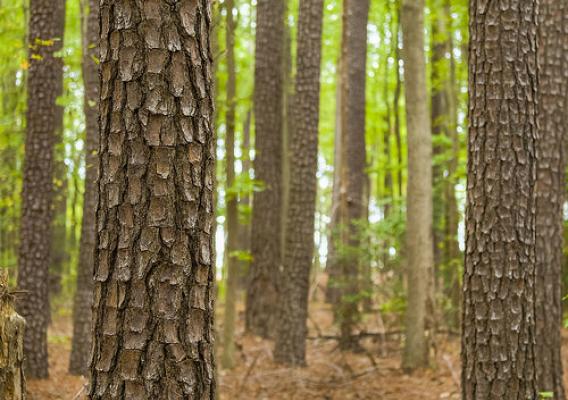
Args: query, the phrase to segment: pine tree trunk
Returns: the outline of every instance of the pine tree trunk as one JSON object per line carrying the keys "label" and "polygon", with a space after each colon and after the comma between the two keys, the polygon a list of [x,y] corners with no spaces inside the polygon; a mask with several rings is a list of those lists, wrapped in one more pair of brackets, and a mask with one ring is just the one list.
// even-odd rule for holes
{"label": "pine tree trunk", "polygon": [[24,343],[26,375],[32,378],[48,378],[47,331],[50,310],[49,303],[48,283],[51,243],[53,176],[53,150],[58,123],[59,107],[56,103],[62,71],[62,61],[53,54],[61,49],[65,10],[65,2],[61,0],[30,0],[29,37],[29,58],[27,126],[22,195],[22,211],[19,255],[18,288],[27,292],[18,303],[18,311],[27,320]]}
{"label": "pine tree trunk", "polygon": [[[51,233],[52,237],[51,250],[49,291],[51,295],[57,295],[61,293],[64,268],[68,260],[66,245],[67,222],[66,220],[68,183],[65,159],[64,128],[64,110],[62,106],[57,106],[54,122],[55,126],[55,141],[53,146],[54,152],[53,156],[54,161],[53,172],[54,178],[52,222]],[[55,37],[60,40],[59,46],[63,48],[63,41],[65,26],[65,3],[59,1],[58,6],[62,8],[58,12],[59,18],[61,18],[56,27]],[[57,74],[54,78],[54,83],[57,97],[63,96],[63,70],[64,64],[63,59],[58,57],[55,61],[59,64]]]}
{"label": "pine tree trunk", "polygon": [[[449,138],[451,142],[450,159],[448,163],[448,177],[445,183],[445,242],[444,246],[445,252],[444,257],[446,261],[450,279],[449,283],[448,294],[451,304],[451,310],[448,323],[452,326],[460,327],[461,281],[463,260],[458,239],[459,220],[460,216],[456,196],[456,185],[458,178],[458,165],[460,154],[460,140],[458,134],[458,124],[457,111],[458,98],[456,76],[456,68],[454,54],[454,46],[451,33],[448,40],[449,62],[448,102],[449,118]],[[452,19],[451,0],[446,0],[443,9],[444,17],[447,22],[449,32],[453,32]]]}
{"label": "pine tree trunk", "polygon": [[537,382],[535,307],[535,275],[536,197],[535,188],[537,161],[536,153],[538,97],[537,34],[537,1],[529,0],[507,3],[475,0],[470,3],[469,102],[469,127],[467,204],[466,215],[466,250],[463,286],[462,381],[462,400],[483,400],[535,399],[539,398]]}
{"label": "pine tree trunk", "polygon": [[355,323],[358,318],[360,263],[359,251],[360,239],[359,225],[364,216],[364,195],[366,159],[365,142],[365,97],[367,38],[367,26],[369,7],[369,0],[345,0],[344,4],[342,52],[344,67],[342,71],[341,88],[341,130],[343,137],[343,161],[339,197],[340,212],[339,223],[341,253],[339,263],[340,274],[339,283],[340,300],[335,309],[336,318],[339,322],[341,333],[340,348],[349,349],[354,347],[352,336]]}
{"label": "pine tree trunk", "polygon": [[225,150],[226,156],[226,194],[227,234],[226,255],[227,265],[226,296],[224,315],[223,336],[223,350],[221,362],[224,368],[232,368],[234,364],[234,337],[236,314],[236,303],[239,268],[239,261],[235,253],[238,249],[239,222],[238,217],[238,194],[234,192],[235,174],[235,120],[236,98],[236,75],[234,51],[234,38],[235,23],[233,18],[234,0],[226,0],[225,4],[226,12],[226,30],[225,35],[226,41],[227,75],[226,93],[227,97]]}
{"label": "pine tree trunk", "polygon": [[428,345],[426,337],[426,313],[433,270],[432,206],[432,144],[427,92],[424,42],[424,0],[403,0],[401,25],[403,33],[404,50],[403,54],[407,127],[408,137],[408,163],[406,244],[408,287],[408,301],[406,317],[406,339],[403,357],[403,368],[410,370],[428,366]]}
{"label": "pine tree trunk", "polygon": [[323,13],[323,0],[302,0],[300,3],[298,25],[297,70],[294,99],[292,108],[294,119],[293,127],[290,132],[290,181],[286,223],[286,243],[283,262],[284,270],[280,277],[281,295],[274,354],[275,361],[290,365],[305,365],[305,345],[307,333],[308,296],[314,249],[315,216],[317,185],[317,171],[321,48]]}
{"label": "pine tree trunk", "polygon": [[94,326],[93,330],[94,352],[90,367],[91,378],[90,399],[216,399],[213,336],[215,261],[213,239],[215,228],[215,139],[213,131],[213,73],[209,31],[212,24],[211,2],[206,0],[172,3],[166,0],[135,2],[116,0],[103,0],[100,4],[100,65],[101,71],[100,102],[100,177],[97,216],[98,244],[95,251]]}
{"label": "pine tree trunk", "polygon": [[[445,183],[447,179],[446,172],[447,172],[445,159],[447,154],[445,142],[440,139],[449,136],[450,122],[449,97],[449,72],[447,56],[449,50],[447,22],[441,0],[436,0],[433,5],[432,22],[431,84],[431,122],[433,139],[438,139],[433,141],[433,166],[432,170],[433,180],[433,196],[434,200],[433,217],[433,235],[434,267],[436,271],[436,289],[440,289],[438,283],[441,272],[447,261],[444,257],[445,229]],[[437,157],[439,161],[434,161]]]}
{"label": "pine tree trunk", "polygon": [[73,336],[69,372],[76,375],[85,374],[88,370],[89,359],[91,350],[93,279],[94,254],[96,241],[96,211],[98,200],[98,189],[97,185],[98,173],[99,130],[98,115],[99,93],[99,83],[98,66],[96,62],[99,52],[98,44],[99,40],[99,0],[89,0],[83,9],[89,13],[83,16],[83,77],[85,89],[84,106],[86,121],[86,135],[85,158],[86,171],[85,178],[85,188],[83,198],[83,214],[79,253],[79,263],[77,267],[77,284],[74,301],[73,316]]}
{"label": "pine tree trunk", "polygon": [[539,5],[538,56],[539,67],[538,86],[538,120],[539,134],[536,147],[538,162],[537,170],[536,197],[536,305],[535,309],[537,345],[535,355],[536,359],[538,388],[539,392],[552,392],[555,400],[565,400],[561,351],[562,304],[561,283],[563,256],[563,209],[565,198],[566,145],[567,123],[566,115],[568,55],[565,47],[568,42],[568,35],[565,29],[568,19],[568,7],[565,3],[552,0],[542,0]]}
{"label": "pine tree trunk", "polygon": [[283,164],[283,84],[285,13],[286,9],[284,0],[258,0],[257,5],[255,85],[254,101],[255,127],[255,156],[254,163],[255,179],[263,183],[263,190],[254,193],[253,199],[251,245],[252,260],[249,273],[249,282],[246,303],[246,328],[248,332],[264,337],[269,337],[273,335],[279,290],[277,283],[277,278],[281,265],[281,241],[282,231],[281,226]]}
{"label": "pine tree trunk", "polygon": [[[248,193],[243,193],[239,200],[239,233],[238,242],[239,250],[245,257],[241,257],[239,271],[239,280],[238,285],[239,289],[246,289],[247,283],[248,272],[250,268],[250,263],[249,259],[251,244],[251,227],[249,215],[251,204],[251,199]],[[252,115],[252,111],[250,109],[246,114],[245,120],[243,123],[243,132],[241,146],[241,155],[242,173],[246,180],[250,178],[251,161],[250,160],[250,135]]]}
{"label": "pine tree trunk", "polygon": [[342,65],[342,61],[340,56],[337,67],[336,109],[335,116],[334,147],[334,167],[331,210],[331,219],[328,229],[326,269],[328,280],[325,296],[325,301],[330,304],[335,305],[339,302],[340,295],[339,290],[339,279],[340,275],[338,255],[336,249],[339,239],[340,194],[341,177],[343,161],[343,137],[341,129],[342,96],[341,93]]}
{"label": "pine tree trunk", "polygon": [[4,271],[0,270],[0,398],[7,400],[25,400],[26,396],[24,369],[24,341],[25,321],[21,316],[16,313],[13,300],[8,291],[8,275]]}

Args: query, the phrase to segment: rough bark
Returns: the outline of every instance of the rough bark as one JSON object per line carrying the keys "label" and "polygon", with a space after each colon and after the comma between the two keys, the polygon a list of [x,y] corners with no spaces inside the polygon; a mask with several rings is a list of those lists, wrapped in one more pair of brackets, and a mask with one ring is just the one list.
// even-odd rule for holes
{"label": "rough bark", "polygon": [[568,34],[565,27],[568,22],[568,7],[565,3],[551,0],[542,0],[539,5],[538,52],[539,75],[538,80],[538,124],[539,134],[536,147],[538,162],[537,170],[536,197],[536,305],[535,309],[537,346],[535,354],[536,359],[538,392],[552,392],[555,399],[565,399],[562,377],[563,373],[561,350],[562,303],[561,284],[563,257],[563,207],[565,199],[566,142],[568,71],[568,56],[566,49]]}
{"label": "rough bark", "polygon": [[257,4],[254,105],[255,123],[255,156],[254,163],[255,179],[263,183],[263,190],[254,193],[253,200],[251,235],[251,250],[252,260],[249,273],[249,282],[246,301],[246,328],[248,332],[264,337],[272,336],[274,332],[278,293],[277,276],[281,266],[281,226],[283,162],[283,92],[284,88],[283,77],[284,60],[285,2],[281,0],[259,0]]}
{"label": "rough bark", "polygon": [[94,277],[93,355],[90,367],[91,377],[90,399],[214,399],[216,395],[213,338],[215,260],[213,240],[214,233],[215,139],[213,131],[212,55],[210,50],[211,2],[206,0],[172,2],[165,0],[150,0],[143,3],[126,0],[103,0],[100,4],[100,61],[101,75],[100,98],[100,173]]}
{"label": "rough bark", "polygon": [[84,3],[83,28],[83,58],[82,63],[85,92],[83,105],[86,121],[85,154],[85,188],[83,196],[83,214],[77,271],[77,284],[74,301],[73,316],[73,335],[69,371],[72,375],[87,374],[91,348],[93,275],[94,255],[96,240],[96,210],[98,202],[98,189],[97,185],[98,171],[99,129],[98,116],[99,94],[99,81],[98,66],[96,62],[99,52],[98,44],[99,40],[99,0],[89,0]]}
{"label": "rough bark", "polygon": [[239,268],[239,260],[235,254],[238,250],[239,223],[238,218],[238,194],[234,192],[235,174],[235,120],[236,98],[236,75],[234,49],[234,38],[235,22],[233,16],[234,0],[225,0],[226,14],[225,34],[226,42],[227,74],[228,75],[226,87],[227,110],[225,115],[226,125],[225,151],[226,157],[226,192],[227,237],[226,252],[227,268],[226,295],[224,311],[223,338],[223,351],[221,361],[223,368],[232,368],[234,364],[234,337],[236,314],[236,303]]}
{"label": "rough bark", "polygon": [[274,357],[277,362],[292,365],[304,365],[307,329],[308,299],[310,276],[314,250],[315,213],[316,206],[319,109],[321,49],[323,12],[323,0],[301,0],[299,9],[297,53],[297,68],[294,99],[292,108],[294,119],[293,128],[290,132],[290,178],[286,225],[286,242],[283,262],[284,270],[281,275],[281,293],[279,314],[275,344]]}
{"label": "rough bark", "polygon": [[18,311],[26,320],[27,325],[24,342],[26,375],[33,378],[46,378],[48,374],[47,341],[47,327],[49,320],[49,303],[48,282],[51,246],[52,201],[53,185],[53,149],[58,123],[57,119],[59,106],[55,105],[59,89],[58,82],[62,73],[62,61],[53,54],[61,49],[65,10],[65,2],[61,0],[31,0],[29,10],[29,65],[27,107],[27,128],[23,180],[19,259],[18,288],[27,292],[18,303]]}
{"label": "rough bark", "polygon": [[14,302],[8,290],[8,274],[0,270],[0,398],[8,400],[25,400],[26,396],[24,369],[24,342],[25,320],[15,312]]}
{"label": "rough bark", "polygon": [[516,2],[490,2],[475,0],[470,3],[469,101],[468,172],[466,220],[466,250],[463,286],[462,383],[462,396],[463,400],[534,399],[539,397],[536,377],[535,272],[536,197],[535,193],[538,96],[537,35],[537,0],[523,0]]}
{"label": "rough bark", "polygon": [[407,264],[408,294],[406,320],[406,338],[403,356],[403,368],[410,370],[428,366],[428,347],[425,324],[427,304],[429,300],[429,288],[433,271],[432,204],[432,143],[427,92],[424,44],[424,0],[403,0],[401,22],[404,48],[403,52],[407,130],[408,134],[408,164],[406,246]]}

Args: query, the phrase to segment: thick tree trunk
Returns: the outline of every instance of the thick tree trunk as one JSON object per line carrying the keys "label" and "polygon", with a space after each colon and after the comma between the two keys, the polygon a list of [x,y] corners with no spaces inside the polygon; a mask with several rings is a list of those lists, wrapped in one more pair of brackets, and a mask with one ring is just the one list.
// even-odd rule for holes
{"label": "thick tree trunk", "polygon": [[509,3],[474,0],[470,3],[469,110],[468,182],[466,220],[466,250],[463,286],[462,383],[462,400],[538,399],[535,312],[535,275],[536,197],[535,188],[537,161],[536,152],[538,99],[537,32],[538,1],[524,0]]}
{"label": "thick tree trunk", "polygon": [[22,212],[19,257],[18,288],[27,292],[18,303],[18,310],[26,320],[27,325],[25,333],[24,347],[26,360],[26,375],[33,378],[44,378],[48,377],[47,330],[50,310],[49,303],[48,283],[51,243],[53,176],[53,149],[58,122],[59,107],[56,103],[62,71],[62,61],[53,54],[61,49],[65,10],[65,2],[61,0],[30,0],[29,37],[29,60],[27,126],[22,197]]}
{"label": "thick tree trunk", "polygon": [[565,198],[566,145],[567,123],[566,113],[568,56],[565,47],[568,42],[568,35],[565,29],[568,19],[568,5],[554,0],[542,0],[539,5],[538,56],[539,69],[538,84],[538,121],[539,133],[536,149],[538,159],[536,192],[536,305],[535,309],[537,346],[535,354],[537,370],[538,392],[552,392],[555,400],[565,400],[561,351],[562,303],[561,282],[563,255],[563,209]]}
{"label": "thick tree trunk", "polygon": [[290,138],[290,175],[289,198],[286,222],[286,242],[283,262],[284,270],[281,274],[281,296],[274,354],[275,361],[291,365],[305,365],[305,344],[307,333],[308,297],[310,278],[314,249],[315,212],[316,205],[319,110],[321,48],[323,13],[323,0],[301,0],[298,23],[297,70],[293,108],[294,123]]}
{"label": "thick tree trunk", "polygon": [[248,332],[264,337],[271,337],[274,331],[279,289],[277,283],[277,278],[281,265],[281,216],[283,201],[282,185],[283,173],[283,92],[284,88],[283,77],[284,60],[285,2],[281,0],[259,0],[257,4],[255,87],[254,99],[255,127],[255,156],[254,163],[255,179],[263,183],[263,190],[254,194],[253,199],[251,245],[252,262],[250,267],[246,306],[246,328]]}
{"label": "thick tree trunk", "polygon": [[225,148],[226,160],[226,196],[227,234],[226,255],[227,265],[226,296],[224,315],[223,336],[223,351],[221,362],[224,368],[232,368],[234,364],[234,337],[236,314],[236,303],[239,268],[239,261],[235,253],[238,249],[239,222],[238,217],[238,194],[234,192],[235,174],[235,120],[236,98],[236,75],[234,51],[234,38],[235,23],[233,18],[234,0],[226,0],[225,4],[226,12],[226,29],[225,33],[226,43],[227,71],[228,78],[226,86],[227,103]]}
{"label": "thick tree trunk", "polygon": [[85,89],[84,108],[86,119],[86,135],[85,158],[86,171],[85,178],[85,187],[83,201],[83,215],[79,253],[79,263],[77,267],[77,284],[74,301],[73,316],[73,336],[69,370],[70,374],[87,374],[91,349],[93,278],[94,255],[96,240],[96,211],[98,200],[98,189],[97,185],[98,173],[99,128],[98,117],[99,91],[99,83],[98,66],[96,62],[99,52],[98,44],[99,40],[99,0],[88,0],[87,7],[82,8],[89,14],[84,15],[83,60],[83,77]]}
{"label": "thick tree trunk", "polygon": [[211,2],[206,0],[172,3],[166,0],[135,2],[116,0],[103,0],[100,4],[100,65],[101,71],[100,102],[100,177],[97,216],[98,243],[95,254],[94,323],[90,399],[216,399],[213,341],[215,258],[213,240],[214,233],[215,141],[213,130],[212,56],[210,50]]}
{"label": "thick tree trunk", "polygon": [[0,398],[7,400],[25,400],[26,396],[24,369],[24,341],[25,321],[21,316],[16,313],[12,298],[8,291],[8,274],[0,270]]}
{"label": "thick tree trunk", "polygon": [[432,206],[432,144],[427,92],[424,42],[424,0],[403,0],[401,27],[403,32],[405,96],[408,139],[407,225],[406,244],[408,287],[408,302],[406,318],[406,339],[403,357],[403,368],[410,370],[428,366],[428,347],[425,324],[427,304],[429,300],[429,292],[433,270]]}

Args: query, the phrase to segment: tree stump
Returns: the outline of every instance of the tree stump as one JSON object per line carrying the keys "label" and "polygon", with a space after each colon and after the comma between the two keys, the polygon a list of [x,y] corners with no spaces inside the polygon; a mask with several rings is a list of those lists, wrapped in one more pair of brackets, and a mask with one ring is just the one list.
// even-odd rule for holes
{"label": "tree stump", "polygon": [[15,312],[13,298],[8,289],[8,274],[4,271],[0,271],[0,399],[11,400],[22,400],[26,399],[25,380],[23,366],[24,356],[23,347],[25,320]]}

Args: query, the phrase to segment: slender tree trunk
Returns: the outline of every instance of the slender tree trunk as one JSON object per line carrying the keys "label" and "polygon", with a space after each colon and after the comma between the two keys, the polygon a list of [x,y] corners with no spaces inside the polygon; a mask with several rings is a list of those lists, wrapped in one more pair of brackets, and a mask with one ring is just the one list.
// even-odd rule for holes
{"label": "slender tree trunk", "polygon": [[536,195],[535,191],[537,160],[536,153],[538,98],[537,35],[538,14],[537,1],[529,0],[507,3],[475,0],[470,3],[469,110],[468,182],[466,220],[466,254],[465,258],[462,345],[462,400],[486,400],[538,399],[535,312],[535,277]]}
{"label": "slender tree trunk", "polygon": [[216,399],[213,341],[215,258],[213,240],[215,229],[215,139],[213,131],[213,73],[209,31],[212,23],[211,2],[206,0],[172,3],[166,0],[127,2],[116,0],[102,0],[100,4],[100,66],[101,70],[100,103],[100,177],[97,216],[98,243],[95,253],[93,355],[90,367],[91,379],[89,399]]}
{"label": "slender tree trunk", "polygon": [[339,57],[337,71],[336,106],[335,121],[334,144],[334,168],[332,194],[331,215],[331,219],[328,230],[326,270],[328,277],[328,283],[326,289],[325,298],[326,302],[335,305],[339,302],[340,295],[339,290],[339,279],[340,275],[337,245],[339,240],[340,194],[341,177],[343,161],[343,138],[341,126],[342,101],[341,88],[341,80],[343,75],[342,56]]}
{"label": "slender tree trunk", "polygon": [[400,46],[401,10],[400,2],[403,0],[395,0],[397,12],[396,13],[397,17],[395,37],[395,68],[396,82],[393,101],[394,122],[394,126],[397,161],[397,177],[398,195],[399,199],[403,199],[403,164],[402,141],[402,133],[400,117],[400,99],[402,91],[402,82],[400,70],[401,52]]}
{"label": "slender tree trunk", "polygon": [[428,366],[428,347],[425,324],[427,304],[429,300],[429,291],[433,269],[432,206],[432,144],[427,92],[424,42],[424,0],[403,0],[402,18],[404,70],[406,110],[408,141],[407,225],[406,244],[408,287],[408,302],[406,318],[406,339],[403,357],[403,368],[410,370]]}
{"label": "slender tree trunk", "polygon": [[248,332],[264,337],[273,336],[279,291],[277,278],[281,265],[281,226],[283,163],[283,93],[284,87],[283,78],[284,58],[285,4],[284,0],[258,0],[256,33],[254,106],[255,120],[255,143],[256,153],[254,161],[255,179],[263,183],[263,191],[255,192],[253,199],[251,245],[252,262],[249,273],[249,283],[246,302],[246,328]]}
{"label": "slender tree trunk", "polygon": [[447,21],[444,12],[442,0],[433,1],[432,28],[431,77],[431,122],[433,139],[438,139],[433,141],[433,166],[432,170],[434,207],[433,212],[433,246],[436,289],[441,289],[438,284],[442,270],[447,261],[444,257],[445,229],[445,186],[447,169],[445,160],[447,152],[445,142],[441,139],[449,136],[450,113],[449,115],[449,72],[447,55],[449,50]]}
{"label": "slender tree trunk", "polygon": [[[65,155],[65,151],[63,141],[63,111],[60,106],[60,111],[57,116],[58,132],[56,136],[56,144],[54,147],[54,186],[53,209],[53,216],[51,232],[52,238],[52,244],[50,266],[50,273],[49,288],[50,296],[55,296],[61,293],[62,287],[62,280],[64,272],[68,259],[68,255],[66,246],[67,222],[67,203],[68,183],[66,166],[64,161]],[[63,76],[61,76],[61,86],[62,82]],[[60,96],[63,91],[59,91]]]}
{"label": "slender tree trunk", "polygon": [[450,158],[448,164],[448,177],[445,183],[445,203],[446,207],[445,228],[445,258],[450,279],[449,286],[449,296],[451,304],[451,311],[449,317],[449,325],[456,327],[460,327],[461,281],[463,260],[458,240],[459,219],[460,218],[456,196],[456,185],[458,178],[458,165],[460,154],[460,140],[458,134],[458,113],[457,109],[458,101],[455,58],[453,54],[454,46],[451,32],[453,32],[451,7],[450,0],[446,0],[443,9],[448,28],[449,72],[450,76],[448,84],[449,136],[451,143]]}
{"label": "slender tree trunk", "polygon": [[293,109],[294,121],[290,139],[290,185],[288,211],[286,222],[286,243],[284,257],[284,270],[281,276],[281,297],[274,355],[276,361],[291,365],[305,365],[305,344],[307,332],[308,298],[311,268],[313,263],[317,176],[320,76],[323,12],[323,0],[302,0],[300,4],[298,24],[297,71]]}
{"label": "slender tree trunk", "polygon": [[[249,258],[251,245],[251,226],[249,217],[251,205],[251,199],[249,193],[245,192],[239,199],[239,251],[246,257],[241,257],[239,271],[239,288],[246,288],[247,284],[246,280],[250,266]],[[250,179],[250,171],[251,167],[250,156],[250,132],[252,116],[252,112],[250,109],[246,114],[245,120],[243,123],[243,136],[241,144],[241,155],[242,173],[245,179]]]}
{"label": "slender tree trunk", "polygon": [[99,128],[98,117],[99,91],[99,83],[98,66],[95,60],[99,53],[99,0],[84,0],[87,6],[83,8],[85,15],[83,15],[83,77],[85,89],[84,108],[86,120],[85,173],[85,188],[83,198],[83,214],[77,273],[77,284],[74,301],[73,316],[73,336],[69,372],[76,375],[87,373],[91,347],[93,279],[94,254],[96,241],[96,211],[98,200],[98,189],[97,185],[98,173]]}
{"label": "slender tree trunk", "polygon": [[[68,260],[68,256],[66,245],[67,221],[66,222],[68,184],[65,160],[64,127],[64,110],[62,106],[57,106],[54,122],[55,126],[55,141],[53,147],[53,172],[54,178],[53,183],[54,187],[53,192],[53,203],[51,235],[52,235],[50,269],[50,277],[49,286],[50,295],[58,295],[61,291],[64,268]],[[55,90],[58,97],[63,95],[64,88],[63,85],[63,68],[64,64],[62,58],[56,58],[58,64],[58,72],[54,79]],[[58,23],[55,35],[61,42],[60,46],[62,47],[65,28],[65,4],[61,2],[58,14],[61,19]]]}
{"label": "slender tree trunk", "polygon": [[561,351],[562,302],[561,283],[563,256],[563,212],[566,182],[565,176],[566,164],[567,94],[568,84],[566,72],[568,68],[568,55],[565,47],[568,42],[568,34],[565,27],[568,22],[568,5],[564,2],[549,0],[542,0],[539,5],[538,56],[539,69],[538,84],[538,120],[539,134],[536,147],[538,162],[537,168],[536,199],[536,305],[535,309],[537,346],[535,351],[537,380],[539,392],[553,392],[553,399],[565,400]]}
{"label": "slender tree trunk", "polygon": [[226,12],[226,29],[225,33],[226,43],[227,71],[228,78],[226,86],[227,105],[226,118],[226,137],[225,141],[226,159],[226,189],[227,239],[226,252],[227,268],[226,295],[223,332],[223,352],[221,361],[224,368],[232,368],[234,364],[234,338],[236,314],[236,303],[239,269],[239,261],[235,253],[238,249],[239,222],[238,217],[238,194],[234,191],[235,177],[235,120],[236,98],[236,75],[234,51],[235,32],[235,23],[233,18],[234,0],[226,0],[225,4]]}
{"label": "slender tree trunk", "polygon": [[50,310],[49,303],[48,283],[51,243],[53,176],[53,149],[58,122],[59,107],[56,102],[60,87],[58,81],[62,75],[62,61],[53,54],[62,48],[62,34],[64,25],[65,5],[64,0],[30,0],[29,61],[27,125],[22,197],[22,212],[20,242],[18,283],[19,289],[27,292],[18,303],[18,310],[27,322],[24,343],[24,349],[26,357],[26,375],[33,378],[48,378],[47,331]]}
{"label": "slender tree trunk", "polygon": [[344,154],[341,178],[340,203],[341,256],[340,261],[340,300],[335,313],[340,325],[341,334],[340,347],[344,349],[351,349],[355,347],[352,333],[358,318],[358,306],[360,294],[359,278],[361,270],[359,251],[361,234],[359,227],[364,215],[364,188],[366,179],[365,122],[365,97],[367,38],[367,26],[369,7],[369,0],[344,0],[344,30],[342,48],[342,54],[344,66],[341,84],[342,105],[341,128]]}

